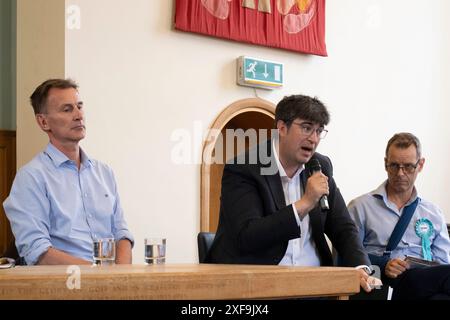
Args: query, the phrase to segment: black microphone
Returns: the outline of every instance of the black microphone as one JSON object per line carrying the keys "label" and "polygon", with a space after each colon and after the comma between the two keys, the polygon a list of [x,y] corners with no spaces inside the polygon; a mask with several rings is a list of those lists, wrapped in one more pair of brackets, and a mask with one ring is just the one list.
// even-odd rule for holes
{"label": "black microphone", "polygon": [[[316,159],[312,159],[307,163],[305,164],[305,168],[307,171],[309,176],[316,172],[321,172],[321,167],[320,162]],[[329,207],[327,195],[323,195],[320,199],[319,201],[321,209],[324,210],[329,210]]]}

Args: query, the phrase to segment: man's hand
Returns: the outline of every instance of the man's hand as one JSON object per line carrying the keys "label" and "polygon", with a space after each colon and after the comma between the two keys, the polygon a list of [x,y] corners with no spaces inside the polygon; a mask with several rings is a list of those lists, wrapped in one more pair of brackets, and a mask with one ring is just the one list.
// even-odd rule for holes
{"label": "man's hand", "polygon": [[386,276],[390,277],[391,278],[396,278],[409,268],[409,264],[405,261],[401,259],[397,258],[393,259],[392,259],[386,264],[385,271]]}
{"label": "man's hand", "polygon": [[322,173],[318,171],[316,172],[308,178],[306,187],[303,195],[299,201],[295,202],[295,206],[301,218],[303,218],[308,212],[314,208],[322,196],[329,194],[328,177]]}
{"label": "man's hand", "polygon": [[360,285],[363,289],[363,290],[367,292],[371,292],[372,288],[371,287],[368,283],[369,275],[362,269],[357,269],[359,274],[360,280]]}
{"label": "man's hand", "polygon": [[132,262],[132,247],[131,242],[127,239],[122,239],[117,243],[116,250],[116,258],[115,263],[118,264],[131,264]]}
{"label": "man's hand", "polygon": [[382,285],[382,281],[374,277],[368,275],[367,272],[362,269],[357,269],[359,273],[360,279],[360,285],[363,289],[364,291],[368,292],[368,293],[372,291],[372,289],[381,287]]}

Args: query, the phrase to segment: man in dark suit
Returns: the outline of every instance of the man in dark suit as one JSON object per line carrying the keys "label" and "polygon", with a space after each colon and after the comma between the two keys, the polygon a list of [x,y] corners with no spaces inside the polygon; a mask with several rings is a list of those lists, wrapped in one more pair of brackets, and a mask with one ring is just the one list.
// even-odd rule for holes
{"label": "man in dark suit", "polygon": [[[333,262],[331,253],[325,238],[325,233],[336,248],[343,266],[369,266],[370,262],[360,243],[355,225],[349,215],[345,203],[333,178],[331,161],[326,157],[315,152],[320,141],[327,133],[325,126],[329,121],[329,114],[325,106],[318,99],[300,95],[286,97],[277,104],[275,118],[277,133],[271,140],[249,150],[243,157],[236,158],[225,166],[222,181],[221,207],[217,234],[207,257],[207,262],[219,263],[290,265],[317,266],[332,266]],[[305,164],[312,159],[317,159],[323,171],[305,173]],[[372,288],[367,282],[375,280],[360,268],[361,285],[367,292]],[[323,210],[318,204],[322,195],[327,195],[329,203],[329,210]]]}

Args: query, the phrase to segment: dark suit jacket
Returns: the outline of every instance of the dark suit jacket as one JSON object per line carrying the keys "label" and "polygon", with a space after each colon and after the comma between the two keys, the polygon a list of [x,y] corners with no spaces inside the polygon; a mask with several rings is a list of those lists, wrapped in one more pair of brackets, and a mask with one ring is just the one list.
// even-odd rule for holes
{"label": "dark suit jacket", "polygon": [[[271,140],[250,150],[245,154],[246,164],[236,164],[236,158],[225,166],[222,181],[221,205],[218,230],[214,241],[206,259],[209,263],[262,264],[278,264],[285,254],[289,240],[297,238],[301,236],[293,211],[292,205],[286,206],[280,175],[277,169],[273,175],[261,175],[261,169],[266,169],[270,166],[277,168],[273,154]],[[330,193],[328,197],[330,211],[322,211],[318,205],[309,213],[312,238],[316,245],[322,266],[333,266],[332,256],[324,236],[326,234],[338,252],[341,264],[346,266],[371,265],[359,239],[356,227],[349,215],[345,203],[333,178],[331,162],[328,157],[315,153],[313,157],[319,160],[324,174],[328,176]],[[261,156],[265,151],[269,156],[265,157]],[[249,160],[253,160],[253,164],[248,164]]]}

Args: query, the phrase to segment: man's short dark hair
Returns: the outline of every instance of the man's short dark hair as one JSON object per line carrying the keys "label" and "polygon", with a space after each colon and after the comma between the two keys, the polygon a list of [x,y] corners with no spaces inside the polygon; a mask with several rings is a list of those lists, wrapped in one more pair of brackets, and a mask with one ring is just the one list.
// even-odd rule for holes
{"label": "man's short dark hair", "polygon": [[78,85],[74,81],[70,79],[49,79],[44,82],[38,86],[30,97],[30,101],[34,111],[35,115],[47,112],[46,111],[46,105],[49,91],[53,88],[62,89],[66,89],[71,88],[78,89]]}
{"label": "man's short dark hair", "polygon": [[394,146],[401,149],[406,149],[413,145],[416,147],[417,158],[420,158],[422,153],[421,143],[417,137],[411,133],[406,132],[402,132],[400,133],[396,133],[393,137],[392,136],[388,142],[385,153],[385,157],[387,158],[388,157],[388,153],[391,146]]}
{"label": "man's short dark hair", "polygon": [[319,124],[320,126],[324,126],[328,124],[330,119],[330,116],[325,105],[317,98],[303,95],[291,95],[283,98],[277,105],[275,113],[275,124],[280,120],[286,123],[289,128],[295,119],[300,118],[304,120]]}

